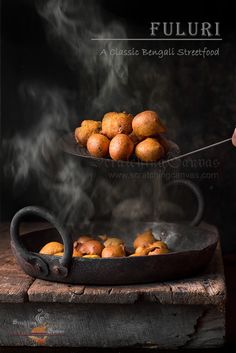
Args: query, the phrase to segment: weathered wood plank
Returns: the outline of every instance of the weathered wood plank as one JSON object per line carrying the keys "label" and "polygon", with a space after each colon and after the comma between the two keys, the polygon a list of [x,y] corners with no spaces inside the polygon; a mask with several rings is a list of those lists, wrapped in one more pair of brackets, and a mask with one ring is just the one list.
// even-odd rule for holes
{"label": "weathered wood plank", "polygon": [[[184,280],[150,284],[123,286],[91,286],[69,285],[38,280],[34,280],[22,272],[11,253],[9,242],[9,235],[5,229],[4,237],[0,238],[0,249],[0,346],[39,346],[110,347],[144,347],[164,349],[185,348],[213,348],[223,344],[225,332],[225,289],[222,260],[219,246],[208,268],[200,275]],[[26,231],[35,229],[32,225]]]}
{"label": "weathered wood plank", "polygon": [[9,303],[16,303],[28,301],[28,297],[27,292],[31,284],[33,283],[34,279],[22,272],[20,268],[16,266],[15,267],[7,265],[0,268],[0,302]]}
{"label": "weathered wood plank", "polygon": [[213,304],[218,305],[224,302],[226,294],[220,250],[218,246],[214,259],[215,264],[218,273],[213,273],[212,263],[210,266],[211,272],[207,272],[202,275],[182,280],[160,283],[137,285],[115,286],[83,286],[60,284],[36,279],[28,291],[29,301],[36,302],[50,302],[91,303],[133,303],[139,301],[145,301],[156,302],[164,304]]}
{"label": "weathered wood plank", "polygon": [[[44,221],[42,222],[22,222],[21,225],[20,232],[23,234],[32,231],[36,230],[45,229],[52,227],[50,224]],[[6,222],[8,223],[0,223],[0,232],[1,236],[5,236],[3,235],[9,236],[10,223]]]}
{"label": "weathered wood plank", "polygon": [[209,310],[209,308],[205,309],[202,316],[199,317],[195,325],[193,334],[189,337],[189,341],[185,342],[184,348],[192,349],[205,347],[210,348],[218,347],[222,345],[225,339],[225,312],[224,308],[219,308],[219,309],[215,307],[215,310]]}
{"label": "weathered wood plank", "polygon": [[[15,303],[23,302],[28,301],[28,295],[27,293],[30,286],[34,280],[33,278],[25,274],[17,263],[11,251],[10,245],[9,224],[1,224],[0,229],[0,302]],[[21,228],[22,234],[32,229],[32,224],[23,224]],[[34,228],[48,227],[48,224],[36,223]]]}
{"label": "weathered wood plank", "polygon": [[224,315],[213,306],[183,305],[164,305],[149,303],[138,303],[131,305],[93,304],[62,304],[28,303],[19,305],[0,305],[0,317],[4,317],[4,322],[1,323],[0,336],[0,345],[27,346],[45,345],[46,346],[97,347],[144,347],[164,349],[185,348],[208,348],[222,345],[224,338]]}

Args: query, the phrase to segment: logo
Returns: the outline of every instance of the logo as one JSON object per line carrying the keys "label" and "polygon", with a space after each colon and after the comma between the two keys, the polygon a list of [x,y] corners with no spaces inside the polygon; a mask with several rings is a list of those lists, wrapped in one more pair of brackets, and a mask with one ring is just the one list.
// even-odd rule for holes
{"label": "logo", "polygon": [[213,23],[207,22],[189,22],[185,23],[179,22],[151,22],[150,31],[150,37],[157,37],[163,38],[167,37],[179,39],[202,39],[217,40],[221,40],[220,29],[220,22],[214,22]]}
{"label": "logo", "polygon": [[[13,325],[19,326],[23,328],[24,328],[21,332],[17,332],[14,336],[25,336],[27,337],[37,345],[45,345],[47,340],[51,336],[60,336],[64,334],[63,330],[56,329],[52,327],[49,321],[50,317],[49,313],[40,308],[38,310],[37,308],[37,313],[34,317],[32,321],[29,320],[19,321],[16,319],[13,320]],[[26,332],[23,331],[26,330]]]}

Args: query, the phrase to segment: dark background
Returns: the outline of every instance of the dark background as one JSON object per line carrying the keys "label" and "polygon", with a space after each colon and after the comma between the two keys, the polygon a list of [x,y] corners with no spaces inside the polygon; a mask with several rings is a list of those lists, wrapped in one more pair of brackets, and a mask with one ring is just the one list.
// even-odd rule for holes
{"label": "dark background", "polygon": [[[101,0],[101,5],[105,19],[115,19],[121,22],[125,27],[129,36],[149,36],[148,30],[150,21],[219,21],[221,25],[221,33],[224,41],[219,44],[209,44],[212,48],[220,46],[221,54],[219,58],[200,59],[184,58],[179,59],[171,58],[161,62],[161,68],[166,72],[170,73],[168,84],[170,93],[166,98],[174,115],[170,116],[169,129],[175,130],[173,136],[183,152],[188,151],[231,136],[236,122],[235,84],[236,80],[236,26],[234,16],[236,12],[236,4],[226,2],[214,3],[209,9],[204,1],[186,2],[170,2],[151,1],[141,2],[115,1]],[[69,66],[60,51],[48,42],[43,21],[36,11],[34,1],[26,0],[2,0],[1,5],[1,34],[2,38],[1,63],[1,139],[7,139],[30,128],[38,118],[37,111],[37,106],[22,100],[19,90],[21,83],[26,80],[40,81],[47,85],[57,86],[72,91],[76,91],[80,89],[73,67]],[[235,224],[236,208],[236,186],[235,181],[236,173],[235,164],[236,150],[229,143],[208,152],[201,153],[202,158],[219,159],[216,179],[200,179],[194,180],[200,187],[204,195],[206,206],[204,220],[216,224],[219,228],[224,251],[231,252],[236,250]],[[1,183],[1,221],[9,221],[18,209],[29,204],[47,205],[47,201],[38,188],[38,183],[33,178],[25,185],[20,186],[21,192],[15,190],[13,179],[2,172]],[[146,83],[142,85],[142,74],[139,75],[138,88],[143,95],[142,107],[147,109],[145,98],[147,91]],[[9,156],[2,148],[1,160],[2,166],[9,160]],[[200,168],[199,173],[208,172],[208,167]],[[71,131],[76,127],[75,121],[71,121]],[[155,65],[154,60],[150,58],[150,62]],[[191,48],[191,44],[186,44],[187,47]],[[93,20],[88,17],[88,23]],[[142,44],[137,43],[137,48]],[[113,106],[108,107],[113,110]]]}

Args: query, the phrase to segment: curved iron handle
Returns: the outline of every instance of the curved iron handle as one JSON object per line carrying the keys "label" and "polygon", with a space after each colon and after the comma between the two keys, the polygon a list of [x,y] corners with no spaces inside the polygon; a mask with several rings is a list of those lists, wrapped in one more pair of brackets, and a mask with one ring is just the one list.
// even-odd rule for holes
{"label": "curved iron handle", "polygon": [[11,240],[12,247],[14,252],[19,251],[25,262],[31,264],[31,271],[34,267],[34,272],[39,272],[48,275],[49,271],[48,267],[45,261],[39,255],[29,252],[24,246],[20,238],[19,233],[20,224],[23,217],[30,215],[37,216],[46,220],[56,228],[62,238],[64,245],[64,252],[63,257],[59,259],[60,266],[54,266],[53,271],[57,274],[66,277],[68,273],[68,267],[71,261],[72,257],[73,246],[71,238],[67,233],[64,228],[52,214],[47,210],[43,208],[34,206],[28,206],[18,211],[14,216],[11,222],[10,228]]}
{"label": "curved iron handle", "polygon": [[174,180],[165,185],[165,189],[173,185],[184,185],[188,187],[192,190],[196,197],[198,202],[198,208],[197,212],[195,216],[190,223],[191,226],[196,226],[201,222],[204,209],[204,199],[202,193],[200,189],[196,184],[189,180],[181,179],[177,180]]}

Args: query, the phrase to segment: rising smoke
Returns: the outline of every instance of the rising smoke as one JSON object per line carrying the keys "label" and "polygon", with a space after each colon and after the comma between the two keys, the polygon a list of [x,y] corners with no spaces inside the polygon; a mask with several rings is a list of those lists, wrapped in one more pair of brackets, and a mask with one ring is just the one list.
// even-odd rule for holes
{"label": "rising smoke", "polygon": [[[50,0],[46,2],[39,2],[37,7],[39,13],[45,21],[49,42],[56,42],[64,53],[65,58],[70,66],[72,66],[78,76],[79,83],[81,88],[79,93],[89,114],[94,115],[100,118],[108,110],[115,106],[117,110],[123,109],[131,97],[128,96],[127,88],[128,78],[128,67],[127,63],[122,56],[117,57],[108,55],[100,55],[102,49],[109,51],[112,46],[112,42],[106,42],[92,41],[91,38],[98,37],[102,38],[107,37],[127,37],[124,29],[118,22],[106,22],[102,17],[101,11],[96,1],[80,1]],[[118,49],[122,49],[127,43],[119,41],[116,45]]]}
{"label": "rising smoke", "polygon": [[[78,92],[69,92],[56,87],[48,87],[42,82],[22,82],[19,92],[23,102],[31,101],[37,116],[33,127],[3,142],[3,150],[9,157],[4,169],[5,175],[13,177],[16,186],[26,185],[32,176],[36,178],[41,191],[46,195],[45,205],[59,215],[61,221],[73,223],[79,217],[89,221],[95,214],[94,202],[102,199],[103,205],[101,212],[105,215],[118,203],[121,197],[129,200],[137,205],[137,199],[152,194],[152,188],[149,182],[141,189],[139,182],[131,181],[129,188],[125,189],[126,182],[120,184],[116,179],[116,189],[112,183],[102,178],[93,185],[95,171],[82,168],[77,159],[64,155],[59,149],[57,143],[61,135],[73,130],[83,118],[101,119],[104,113],[111,111],[121,111],[125,110],[134,114],[146,109],[157,110],[170,128],[171,137],[174,141],[178,131],[184,136],[188,145],[192,144],[192,148],[201,146],[204,142],[204,127],[200,128],[199,120],[186,116],[187,112],[198,108],[198,102],[203,102],[202,97],[206,84],[215,96],[215,83],[220,81],[218,76],[214,79],[208,72],[209,68],[206,62],[198,62],[195,77],[192,73],[192,57],[187,66],[183,60],[178,62],[174,59],[166,65],[161,62],[153,62],[151,58],[99,55],[104,48],[108,52],[113,48],[120,50],[129,48],[127,41],[92,41],[91,38],[107,37],[126,38],[125,27],[113,19],[109,14],[102,12],[98,1],[54,0],[36,1],[36,8],[44,24],[49,43],[65,60],[73,71],[78,81]],[[147,211],[137,206],[137,213],[145,215],[151,213],[148,204]],[[192,126],[197,137],[195,142],[189,132]],[[185,99],[186,92],[192,92],[193,99]],[[180,114],[185,118],[185,124],[180,125]],[[221,111],[217,112],[217,108],[223,104],[214,106],[217,115],[222,115]],[[120,207],[114,214],[126,212]],[[180,108],[173,113],[172,105]],[[219,63],[218,73],[222,68]],[[225,126],[225,120],[220,127]]]}
{"label": "rising smoke", "polygon": [[67,92],[62,92],[58,89],[50,90],[38,83],[34,86],[24,83],[21,87],[21,91],[22,99],[29,100],[33,100],[38,108],[38,122],[25,133],[16,135],[10,139],[3,141],[3,150],[7,151],[9,159],[4,168],[5,175],[10,177],[14,176],[14,182],[15,190],[21,189],[32,178],[37,180],[39,190],[45,195],[45,206],[53,210],[64,222],[73,223],[75,218],[75,213],[82,218],[89,218],[93,216],[94,210],[93,204],[84,191],[89,185],[91,178],[91,174],[88,169],[85,173],[81,173],[80,165],[74,160],[70,159],[66,160],[66,156],[62,152],[59,147],[59,137],[69,131],[69,117],[73,117],[73,110],[69,110],[68,105],[65,100]]}
{"label": "rising smoke", "polygon": [[[113,21],[105,22],[96,1],[49,0],[36,2],[37,10],[44,23],[49,42],[58,52],[62,52],[66,61],[74,71],[78,79],[79,92],[74,93],[75,98],[82,102],[79,109],[75,111],[74,105],[67,98],[74,94],[56,87],[49,88],[42,82],[23,82],[19,88],[19,93],[23,102],[31,101],[37,116],[33,127],[2,142],[3,150],[9,157],[4,169],[5,176],[13,177],[15,187],[19,190],[22,186],[27,184],[32,177],[38,181],[39,190],[45,195],[45,206],[54,211],[63,222],[76,223],[77,219],[87,220],[94,216],[95,210],[94,205],[87,193],[93,181],[94,171],[82,168],[77,160],[64,155],[58,147],[58,143],[60,136],[71,131],[74,127],[73,123],[82,119],[85,112],[87,117],[100,119],[107,110],[131,110],[135,108],[136,97],[129,94],[127,89],[129,76],[128,63],[122,56],[98,55],[102,49],[111,50],[111,42],[103,43],[91,41],[92,37],[126,37],[125,29],[118,23]],[[102,178],[98,182],[91,195],[95,201],[102,196],[104,213],[110,212],[111,204],[116,204],[120,196],[119,192],[107,181]],[[117,46],[121,50],[127,43],[118,41]]]}

